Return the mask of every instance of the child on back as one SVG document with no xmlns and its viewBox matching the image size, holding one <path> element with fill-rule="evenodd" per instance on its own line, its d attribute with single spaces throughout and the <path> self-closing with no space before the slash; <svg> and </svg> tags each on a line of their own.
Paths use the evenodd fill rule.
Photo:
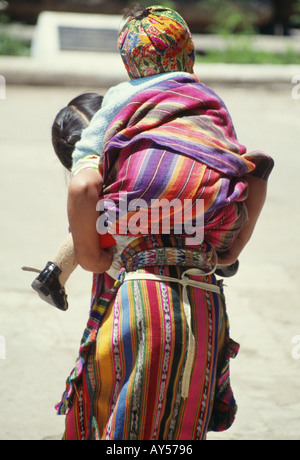
<svg viewBox="0 0 300 460">
<path fill-rule="evenodd" d="M 77 262 L 85 269 L 97 273 L 102 273 L 108 269 L 112 260 L 112 252 L 101 250 L 96 229 L 97 212 L 96 207 L 102 188 L 102 172 L 104 157 L 106 152 L 106 191 L 116 177 L 109 176 L 111 171 L 117 176 L 118 166 L 114 165 L 114 157 L 108 154 L 110 147 L 122 150 L 122 142 L 129 142 L 133 126 L 122 117 L 133 100 L 138 114 L 132 118 L 136 124 L 150 108 L 145 101 L 141 102 L 135 97 L 154 88 L 161 97 L 156 96 L 153 108 L 163 102 L 162 98 L 166 92 L 164 88 L 177 81 L 187 88 L 194 88 L 195 97 L 189 99 L 188 89 L 185 95 L 187 103 L 185 112 L 175 114 L 179 121 L 186 118 L 191 132 L 182 147 L 190 150 L 197 160 L 197 164 L 202 163 L 211 169 L 215 182 L 212 186 L 203 188 L 207 194 L 206 203 L 213 202 L 206 216 L 206 235 L 217 249 L 220 267 L 216 273 L 222 276 L 230 276 L 236 273 L 239 254 L 250 238 L 264 201 L 266 190 L 266 180 L 272 168 L 272 160 L 259 152 L 248 154 L 235 137 L 229 114 L 222 102 L 211 90 L 200 83 L 193 73 L 194 59 L 194 48 L 191 35 L 186 23 L 177 13 L 167 8 L 155 6 L 131 12 L 128 20 L 119 36 L 118 46 L 130 80 L 110 89 L 103 100 L 101 108 L 96 111 L 92 121 L 79 139 L 73 145 L 66 167 L 72 170 L 73 176 L 69 186 L 68 203 L 68 214 L 73 240 L 72 244 L 66 243 L 67 248 L 72 247 L 69 253 L 73 254 L 73 242 L 76 249 L 76 258 L 66 264 L 57 257 L 34 282 L 33 286 L 40 294 L 50 278 L 49 272 L 58 274 L 58 267 L 62 290 L 56 282 L 60 296 L 65 297 L 63 285 Z M 182 153 L 180 136 L 171 125 L 169 137 L 173 140 L 173 147 Z M 220 211 L 226 212 L 231 205 L 231 221 L 226 222 Z M 151 129 L 152 137 L 163 138 L 159 130 Z M 182 96 L 177 100 L 170 112 L 182 103 Z M 129 192 L 139 193 L 133 181 Z M 188 101 L 192 99 L 200 103 L 190 107 Z M 138 112 L 140 103 L 144 104 L 144 112 Z M 205 105 L 204 98 L 211 102 L 212 107 Z M 204 142 L 193 142 L 193 135 Z M 53 303 L 53 295 L 47 294 L 48 299 Z M 121 243 L 126 246 L 127 241 L 125 236 Z M 249 220 L 245 227 L 247 212 Z M 121 135 L 116 135 L 124 127 Z M 145 138 L 151 136 L 147 131 Z M 105 140 L 110 125 L 110 132 Z M 248 207 L 242 205 L 243 200 Z M 66 299 L 62 309 L 66 307 Z M 169 90 L 168 97 L 173 93 Z M 194 127 L 199 125 L 199 131 Z"/>
<path fill-rule="evenodd" d="M 69 220 L 75 244 L 79 249 L 80 264 L 87 270 L 96 271 L 98 263 L 88 230 L 84 239 L 81 224 L 85 221 L 84 204 L 88 201 L 95 210 L 97 201 L 98 177 L 87 167 L 90 155 L 98 156 L 100 169 L 105 183 L 104 196 L 118 195 L 119 166 L 114 163 L 136 139 L 155 140 L 163 148 L 168 147 L 181 154 L 195 158 L 211 175 L 206 181 L 215 181 L 207 186 L 203 183 L 206 204 L 211 207 L 205 213 L 205 237 L 217 249 L 219 264 L 217 274 L 230 277 L 237 272 L 239 254 L 250 238 L 265 199 L 267 180 L 273 166 L 273 160 L 262 152 L 247 153 L 246 148 L 238 143 L 230 116 L 223 102 L 213 91 L 201 84 L 194 74 L 195 53 L 191 33 L 184 19 L 171 9 L 159 6 L 145 8 L 138 6 L 129 11 L 126 22 L 119 35 L 118 47 L 130 80 L 111 88 L 105 95 L 101 109 L 95 115 L 89 127 L 85 130 L 72 155 L 73 164 L 72 170 L 76 175 L 71 182 L 69 190 Z M 142 172 L 134 170 L 135 159 L 129 164 L 123 155 L 124 163 L 123 177 L 127 180 L 125 191 L 129 191 L 132 197 L 140 199 L 139 191 L 134 188 L 138 182 L 134 176 Z M 166 91 L 171 86 L 177 82 L 186 93 L 179 94 L 176 101 L 171 100 L 172 90 Z M 148 174 L 143 177 L 143 181 L 147 180 L 154 162 L 148 165 Z M 161 124 L 155 126 L 156 118 L 161 117 Z M 163 119 L 163 113 L 169 113 L 169 119 Z M 146 115 L 153 108 L 153 117 Z M 167 129 L 158 131 L 165 123 Z M 168 96 L 171 103 L 164 102 Z M 176 106 L 181 107 L 176 114 Z M 191 97 L 188 87 L 193 92 Z"/>
<path fill-rule="evenodd" d="M 75 98 L 64 108 L 58 113 L 52 126 L 52 143 L 56 154 L 63 166 L 70 172 L 72 168 L 72 155 L 76 144 L 81 138 L 83 130 L 88 126 L 92 118 L 102 105 L 103 97 L 96 93 L 85 93 Z M 78 265 L 71 233 L 70 232 L 53 259 L 46 264 L 45 268 L 41 271 L 24 267 L 22 268 L 26 270 L 38 271 L 40 275 L 32 282 L 32 287 L 44 301 L 62 310 L 67 310 L 68 306 L 67 297 L 64 286 L 72 273 Z M 95 170 L 100 187 L 101 181 L 101 177 L 98 170 L 98 164 L 99 160 L 98 156 L 92 155 L 85 159 L 85 167 Z M 109 246 L 112 241 L 105 239 L 103 235 L 99 239 L 99 244 L 103 248 Z M 73 171 L 73 176 L 77 173 Z"/>
</svg>

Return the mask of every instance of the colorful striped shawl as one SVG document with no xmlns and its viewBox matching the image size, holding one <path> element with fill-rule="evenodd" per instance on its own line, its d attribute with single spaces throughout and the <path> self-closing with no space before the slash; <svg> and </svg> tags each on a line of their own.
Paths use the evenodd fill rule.
<svg viewBox="0 0 300 460">
<path fill-rule="evenodd" d="M 121 193 L 128 193 L 130 199 L 142 199 L 164 198 L 172 200 L 176 197 L 194 199 L 205 198 L 205 241 L 220 250 L 226 250 L 244 223 L 247 215 L 243 202 L 247 194 L 247 184 L 242 177 L 250 172 L 266 180 L 273 166 L 273 160 L 261 152 L 246 154 L 246 148 L 237 141 L 231 119 L 224 104 L 215 93 L 191 77 L 186 76 L 161 83 L 142 92 L 129 103 L 112 122 L 107 133 L 102 167 L 104 181 L 103 198 L 119 202 Z M 91 315 L 82 339 L 79 356 L 75 367 L 67 381 L 67 387 L 62 399 L 57 406 L 58 413 L 66 413 L 70 409 L 76 385 L 80 380 L 90 350 L 96 339 L 98 330 L 106 310 L 122 283 L 123 268 L 116 283 L 107 290 L 103 288 L 104 279 L 98 275 L 94 284 Z M 153 248 L 160 248 L 156 241 Z M 225 368 L 224 376 L 228 375 Z"/>
<path fill-rule="evenodd" d="M 170 202 L 177 198 L 181 200 L 190 199 L 195 203 L 197 199 L 204 199 L 205 227 L 211 244 L 225 250 L 247 220 L 245 209 L 241 204 L 247 196 L 247 184 L 243 177 L 250 173 L 254 174 L 258 172 L 262 178 L 266 178 L 271 168 L 271 159 L 262 152 L 247 153 L 245 147 L 238 142 L 231 118 L 223 102 L 212 90 L 197 82 L 194 77 L 186 75 L 167 80 L 149 88 L 133 98 L 130 102 L 115 118 L 107 130 L 101 167 L 104 185 L 102 198 L 111 200 L 118 205 L 124 194 L 131 200 L 144 199 L 149 206 L 153 199 L 166 199 Z M 109 227 L 114 223 L 108 214 Z M 231 236 L 226 237 L 227 230 Z"/>
</svg>

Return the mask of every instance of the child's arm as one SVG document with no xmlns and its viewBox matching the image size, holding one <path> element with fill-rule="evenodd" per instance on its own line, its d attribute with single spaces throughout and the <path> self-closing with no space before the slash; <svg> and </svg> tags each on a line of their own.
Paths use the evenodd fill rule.
<svg viewBox="0 0 300 460">
<path fill-rule="evenodd" d="M 248 214 L 248 223 L 241 231 L 230 248 L 226 253 L 218 255 L 218 265 L 232 265 L 238 258 L 241 252 L 251 238 L 254 229 L 257 221 L 265 202 L 267 190 L 267 181 L 254 176 L 248 176 L 246 177 L 248 184 L 248 196 L 245 202 Z"/>
<path fill-rule="evenodd" d="M 81 171 L 71 179 L 68 192 L 68 213 L 70 228 L 73 238 L 76 257 L 78 262 L 83 269 L 97 273 L 102 273 L 108 270 L 112 264 L 113 256 L 113 248 L 101 249 L 99 245 L 99 236 L 96 228 L 96 224 L 99 214 L 96 210 L 96 206 L 102 189 L 102 178 L 98 171 L 90 168 Z"/>
</svg>

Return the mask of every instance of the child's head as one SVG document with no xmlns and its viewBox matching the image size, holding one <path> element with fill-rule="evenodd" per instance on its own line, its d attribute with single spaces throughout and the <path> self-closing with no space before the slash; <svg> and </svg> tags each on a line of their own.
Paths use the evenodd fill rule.
<svg viewBox="0 0 300 460">
<path fill-rule="evenodd" d="M 195 59 L 193 40 L 188 26 L 182 17 L 176 12 L 168 8 L 159 6 L 144 8 L 142 7 L 127 11 L 127 21 L 120 33 L 118 41 L 118 47 L 125 66 L 131 79 L 133 79 L 167 72 L 178 71 L 182 71 L 192 73 Z"/>
<path fill-rule="evenodd" d="M 63 165 L 65 167 L 70 171 L 72 167 L 72 154 L 75 148 L 75 144 L 80 140 L 83 131 L 89 124 L 93 116 L 101 107 L 103 97 L 96 93 L 85 93 L 75 98 L 64 108 L 58 113 L 52 126 L 52 143 L 56 154 Z"/>
</svg>

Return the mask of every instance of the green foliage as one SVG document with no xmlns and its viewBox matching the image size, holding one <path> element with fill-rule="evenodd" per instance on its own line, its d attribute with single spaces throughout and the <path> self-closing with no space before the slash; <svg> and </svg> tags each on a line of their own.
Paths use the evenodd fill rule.
<svg viewBox="0 0 300 460">
<path fill-rule="evenodd" d="M 158 5 L 170 8 L 176 10 L 176 4 L 174 1 L 170 0 L 161 0 L 157 1 L 153 0 L 139 0 L 138 4 L 139 3 L 144 6 L 147 7 L 152 6 L 157 4 Z"/>
<path fill-rule="evenodd" d="M 0 55 L 5 55 L 20 56 L 29 55 L 29 48 L 28 44 L 22 41 L 9 36 L 8 34 L 0 32 Z"/>
<path fill-rule="evenodd" d="M 4 15 L 5 14 L 0 14 L 0 24 L 4 25 L 9 23 L 9 19 L 8 16 Z"/>
<path fill-rule="evenodd" d="M 251 42 L 247 40 L 236 43 L 232 43 L 225 48 L 225 50 L 221 51 L 213 49 L 208 51 L 204 56 L 197 56 L 197 63 L 216 63 L 239 64 L 269 64 L 288 65 L 292 64 L 295 65 L 300 64 L 300 54 L 290 48 L 286 50 L 286 52 L 281 54 L 277 54 L 265 51 L 257 51 L 253 49 Z"/>
<path fill-rule="evenodd" d="M 199 4 L 202 10 L 207 12 L 211 17 L 211 24 L 208 28 L 208 32 L 222 36 L 225 43 L 225 50 L 210 49 L 204 56 L 197 56 L 197 62 L 220 63 L 243 64 L 279 64 L 283 65 L 292 64 L 300 64 L 300 54 L 292 49 L 287 49 L 285 53 L 280 54 L 264 51 L 258 51 L 253 48 L 252 42 L 252 38 L 256 31 L 254 25 L 256 18 L 254 13 L 249 8 L 249 3 L 245 0 L 202 0 Z M 298 14 L 299 25 L 300 23 L 300 0 L 296 0 L 295 15 Z"/>
<path fill-rule="evenodd" d="M 297 27 L 300 27 L 300 0 L 296 0 L 294 3 L 293 9 L 293 13 L 291 17 L 290 18 L 291 24 L 292 24 Z"/>
<path fill-rule="evenodd" d="M 9 20 L 7 16 L 3 15 L 0 15 L 0 56 L 2 55 L 20 56 L 29 55 L 29 48 L 30 48 L 29 44 L 19 39 L 13 38 L 15 37 L 10 36 L 5 27 L 9 24 Z"/>
<path fill-rule="evenodd" d="M 199 8 L 211 16 L 211 23 L 208 27 L 208 32 L 224 36 L 225 37 L 234 34 L 247 34 L 247 35 L 255 33 L 255 28 L 253 24 L 255 23 L 256 15 L 249 8 L 246 1 L 242 0 L 204 0 L 199 3 Z"/>
</svg>

